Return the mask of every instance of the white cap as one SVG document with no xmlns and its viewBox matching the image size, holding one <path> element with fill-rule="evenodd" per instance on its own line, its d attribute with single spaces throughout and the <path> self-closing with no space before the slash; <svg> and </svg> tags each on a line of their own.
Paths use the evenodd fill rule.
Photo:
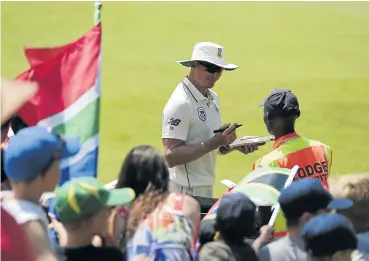
<svg viewBox="0 0 369 261">
<path fill-rule="evenodd" d="M 218 66 L 225 69 L 226 70 L 234 70 L 238 68 L 240 66 L 233 64 L 228 64 L 225 60 L 225 54 L 224 47 L 215 43 L 209 42 L 202 42 L 195 44 L 193 51 L 191 60 L 176 61 L 179 63 L 183 66 L 187 67 L 191 67 L 193 61 L 201 61 L 210 63 Z"/>
</svg>

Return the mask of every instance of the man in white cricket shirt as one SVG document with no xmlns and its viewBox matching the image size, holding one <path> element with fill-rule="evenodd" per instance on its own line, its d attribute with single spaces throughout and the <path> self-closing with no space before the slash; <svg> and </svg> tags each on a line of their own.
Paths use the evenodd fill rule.
<svg viewBox="0 0 369 261">
<path fill-rule="evenodd" d="M 224 58 L 224 47 L 210 42 L 202 42 L 195 45 L 191 60 L 178 61 L 182 66 L 191 68 L 189 74 L 176 88 L 169 99 L 163 111 L 162 126 L 162 138 L 165 157 L 170 168 L 170 191 L 177 192 L 193 196 L 211 197 L 212 193 L 215 173 L 216 154 L 226 154 L 230 152 L 229 144 L 236 140 L 236 124 L 226 124 L 222 126 L 219 101 L 217 95 L 212 89 L 221 76 L 224 70 L 231 71 L 238 69 L 237 65 L 227 63 Z M 251 146 L 237 147 L 240 152 L 247 154 L 256 150 L 257 146 Z M 222 127 L 228 127 L 224 132 L 215 134 L 213 131 Z"/>
</svg>

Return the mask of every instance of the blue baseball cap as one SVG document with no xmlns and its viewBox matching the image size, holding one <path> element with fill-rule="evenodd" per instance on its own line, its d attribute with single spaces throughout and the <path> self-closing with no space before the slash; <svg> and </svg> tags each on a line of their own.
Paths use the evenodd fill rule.
<svg viewBox="0 0 369 261">
<path fill-rule="evenodd" d="M 351 208 L 354 203 L 350 200 L 346 199 L 334 198 L 330 192 L 324 188 L 320 181 L 316 179 L 312 178 L 307 178 L 305 179 L 297 180 L 288 187 L 282 190 L 279 197 L 278 201 L 285 216 L 288 222 L 288 218 L 299 218 L 306 212 L 311 213 L 315 213 L 322 209 L 334 209 L 338 210 Z"/>
<path fill-rule="evenodd" d="M 315 257 L 332 256 L 335 252 L 347 250 L 353 250 L 357 248 L 358 241 L 352 224 L 345 216 L 338 214 L 323 214 L 310 219 L 305 225 L 301 233 L 301 235 L 305 243 L 306 252 Z"/>
<path fill-rule="evenodd" d="M 78 138 L 62 138 L 58 135 L 41 126 L 36 126 L 23 129 L 10 139 L 7 148 L 4 153 L 4 167 L 9 179 L 14 182 L 22 182 L 34 180 L 39 175 L 46 171 L 46 170 L 52 163 L 55 158 L 61 159 L 76 155 L 80 149 L 80 143 Z M 56 153 L 60 150 L 57 156 Z"/>
<path fill-rule="evenodd" d="M 221 200 L 217 211 L 216 220 L 216 229 L 220 232 L 222 236 L 227 236 L 233 239 L 243 239 L 254 235 L 256 227 L 255 226 L 256 206 L 252 200 L 244 194 L 239 192 L 230 192 L 223 196 Z"/>
</svg>

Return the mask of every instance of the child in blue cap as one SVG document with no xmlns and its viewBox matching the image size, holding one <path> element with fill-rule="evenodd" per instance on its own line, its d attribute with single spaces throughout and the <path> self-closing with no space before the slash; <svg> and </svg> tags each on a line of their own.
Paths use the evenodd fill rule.
<svg viewBox="0 0 369 261">
<path fill-rule="evenodd" d="M 53 191 L 55 187 L 59 182 L 60 170 L 60 163 L 62 159 L 76 155 L 80 149 L 80 143 L 78 138 L 61 138 L 58 134 L 50 132 L 47 128 L 37 126 L 23 129 L 10 139 L 7 149 L 4 152 L 4 169 L 12 186 L 12 191 L 1 192 L 2 200 L 2 206 L 24 229 L 31 239 L 31 245 L 38 258 L 52 261 L 56 259 L 53 252 L 52 243 L 47 232 L 48 226 L 48 220 L 45 212 L 39 202 L 43 193 Z"/>
<path fill-rule="evenodd" d="M 308 255 L 308 261 L 351 261 L 351 254 L 357 247 L 358 242 L 355 231 L 351 222 L 345 217 L 339 214 L 324 214 L 313 218 L 307 222 L 302 231 L 301 234 L 305 244 L 305 249 Z"/>
</svg>

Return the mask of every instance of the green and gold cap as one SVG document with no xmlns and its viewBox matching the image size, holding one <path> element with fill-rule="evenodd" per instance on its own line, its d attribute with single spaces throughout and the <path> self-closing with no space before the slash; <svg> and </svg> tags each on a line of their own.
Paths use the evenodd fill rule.
<svg viewBox="0 0 369 261">
<path fill-rule="evenodd" d="M 105 206 L 113 207 L 127 204 L 132 202 L 135 198 L 135 193 L 133 189 L 129 188 L 114 189 L 108 190 L 95 178 L 91 177 L 81 177 L 83 178 L 74 179 L 67 182 L 55 190 L 57 198 L 55 205 L 55 210 L 57 217 L 60 222 L 66 222 L 79 220 L 97 213 Z"/>
</svg>

